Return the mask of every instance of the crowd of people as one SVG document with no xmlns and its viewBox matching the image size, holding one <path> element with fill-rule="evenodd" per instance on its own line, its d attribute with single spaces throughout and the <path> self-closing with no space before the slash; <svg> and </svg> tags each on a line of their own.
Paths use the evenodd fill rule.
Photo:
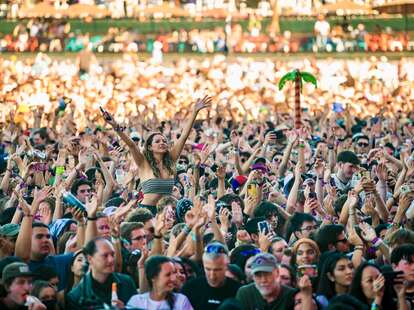
<svg viewBox="0 0 414 310">
<path fill-rule="evenodd" d="M 336 24 L 331 26 L 327 20 L 321 15 L 315 25 L 314 34 L 302 34 L 285 31 L 280 34 L 269 33 L 262 24 L 261 19 L 250 19 L 247 29 L 243 29 L 240 23 L 234 21 L 230 28 L 217 27 L 216 29 L 196 29 L 188 30 L 182 29 L 169 32 L 161 30 L 157 33 L 151 34 L 142 34 L 135 31 L 133 29 L 110 27 L 106 34 L 82 33 L 72 30 L 70 22 L 57 20 L 45 21 L 34 19 L 16 25 L 12 33 L 0 35 L 0 52 L 76 52 L 85 48 L 85 40 L 92 42 L 94 50 L 98 52 L 153 52 L 155 41 L 162 45 L 163 53 L 183 53 L 187 52 L 210 53 L 233 51 L 239 53 L 249 53 L 282 52 L 286 53 L 303 52 L 347 52 L 358 51 L 385 52 L 404 51 L 413 49 L 414 45 L 404 33 L 395 32 L 390 29 L 381 29 L 381 27 L 372 32 L 367 32 L 363 23 L 354 28 L 347 24 Z"/>
<path fill-rule="evenodd" d="M 76 60 L 54 60 L 41 53 L 34 59 L 1 59 L 0 164 L 0 309 L 203 309 L 286 309 L 305 310 L 328 309 L 414 309 L 414 152 L 413 62 L 408 58 L 393 63 L 384 57 L 356 60 L 312 60 L 281 61 L 240 58 L 232 61 L 221 56 L 199 61 L 185 59 L 161 64 L 152 60 L 140 61 L 135 54 L 126 54 L 110 62 L 100 62 L 88 51 Z M 280 90 L 277 85 L 282 75 L 295 68 L 312 73 L 318 79 L 318 88 L 303 84 L 301 129 L 293 126 L 293 85 Z"/>
</svg>

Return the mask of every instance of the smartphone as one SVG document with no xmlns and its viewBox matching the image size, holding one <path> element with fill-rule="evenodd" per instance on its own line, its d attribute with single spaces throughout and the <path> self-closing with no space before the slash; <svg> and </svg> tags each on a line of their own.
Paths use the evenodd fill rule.
<svg viewBox="0 0 414 310">
<path fill-rule="evenodd" d="M 269 225 L 267 221 L 262 221 L 258 222 L 258 229 L 260 233 L 261 231 L 261 233 L 266 235 L 269 234 L 270 230 L 270 229 Z"/>
<path fill-rule="evenodd" d="M 382 273 L 385 279 L 386 283 L 388 283 L 393 285 L 397 284 L 401 284 L 402 283 L 401 279 L 397 279 L 397 278 L 399 275 L 403 274 L 403 271 L 386 271 Z"/>
<path fill-rule="evenodd" d="M 308 198 L 311 199 L 316 199 L 317 197 L 316 192 L 309 192 L 309 194 Z"/>
<path fill-rule="evenodd" d="M 247 192 L 248 196 L 255 198 L 258 196 L 257 187 L 257 185 L 255 184 L 249 184 L 247 188 Z"/>
<path fill-rule="evenodd" d="M 316 265 L 301 265 L 297 267 L 297 278 L 300 278 L 306 275 L 311 278 L 314 278 L 318 276 L 317 267 Z"/>
<path fill-rule="evenodd" d="M 101 112 L 103 115 L 104 119 L 108 121 L 112 121 L 112 118 L 110 114 L 100 106 L 99 108 Z"/>
<path fill-rule="evenodd" d="M 330 180 L 330 184 L 332 187 L 336 187 L 336 183 L 334 178 L 331 177 Z"/>
</svg>

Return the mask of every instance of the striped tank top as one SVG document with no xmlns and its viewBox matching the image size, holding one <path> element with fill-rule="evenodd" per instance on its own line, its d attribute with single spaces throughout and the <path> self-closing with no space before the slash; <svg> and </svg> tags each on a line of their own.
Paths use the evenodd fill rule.
<svg viewBox="0 0 414 310">
<path fill-rule="evenodd" d="M 146 194 L 160 194 L 169 195 L 173 192 L 172 191 L 175 181 L 174 179 L 168 179 L 152 178 L 154 179 L 149 179 L 143 182 L 142 181 L 141 188 L 143 193 Z"/>
</svg>

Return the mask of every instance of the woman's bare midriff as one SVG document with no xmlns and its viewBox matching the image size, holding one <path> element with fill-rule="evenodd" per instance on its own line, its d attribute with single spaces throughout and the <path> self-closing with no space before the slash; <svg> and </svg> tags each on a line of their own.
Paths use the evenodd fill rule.
<svg viewBox="0 0 414 310">
<path fill-rule="evenodd" d="M 141 200 L 141 204 L 153 206 L 156 206 L 158 202 L 161 198 L 164 195 L 159 194 L 155 194 L 147 193 L 149 194 L 144 194 L 144 197 L 142 201 Z"/>
</svg>

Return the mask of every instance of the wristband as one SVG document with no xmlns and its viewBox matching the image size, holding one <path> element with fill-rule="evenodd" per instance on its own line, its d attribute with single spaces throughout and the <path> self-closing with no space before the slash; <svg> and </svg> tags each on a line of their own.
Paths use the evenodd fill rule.
<svg viewBox="0 0 414 310">
<path fill-rule="evenodd" d="M 376 237 L 370 242 L 372 243 L 374 247 L 378 248 L 381 244 L 383 242 L 381 238 L 377 237 Z"/>
<path fill-rule="evenodd" d="M 191 228 L 186 225 L 183 229 L 184 234 L 188 235 L 191 231 Z"/>
<path fill-rule="evenodd" d="M 88 215 L 87 220 L 90 221 L 96 221 L 98 218 L 95 216 L 93 217 L 89 217 Z"/>
<path fill-rule="evenodd" d="M 56 175 L 62 175 L 65 171 L 65 170 L 64 166 L 57 166 L 55 170 Z"/>
<path fill-rule="evenodd" d="M 375 303 L 375 301 L 371 304 L 371 308 L 369 309 L 374 310 L 379 310 L 380 309 L 379 305 Z"/>
<path fill-rule="evenodd" d="M 163 237 L 160 235 L 155 235 L 154 233 L 153 238 L 156 239 L 160 239 Z"/>
<path fill-rule="evenodd" d="M 23 214 L 23 217 L 32 217 L 33 219 L 33 215 L 31 214 Z"/>
</svg>

